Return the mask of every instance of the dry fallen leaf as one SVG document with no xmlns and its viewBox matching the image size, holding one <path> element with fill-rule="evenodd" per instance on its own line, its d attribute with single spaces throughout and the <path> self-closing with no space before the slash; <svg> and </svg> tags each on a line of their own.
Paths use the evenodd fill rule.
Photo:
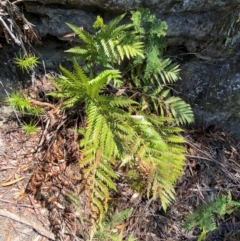
<svg viewBox="0 0 240 241">
<path fill-rule="evenodd" d="M 130 203 L 132 203 L 141 195 L 138 193 L 134 193 L 131 198 L 130 201 Z"/>
<path fill-rule="evenodd" d="M 1 184 L 3 187 L 12 185 L 24 179 L 26 177 L 21 177 L 19 178 L 18 178 L 8 182 L 2 183 Z"/>
</svg>

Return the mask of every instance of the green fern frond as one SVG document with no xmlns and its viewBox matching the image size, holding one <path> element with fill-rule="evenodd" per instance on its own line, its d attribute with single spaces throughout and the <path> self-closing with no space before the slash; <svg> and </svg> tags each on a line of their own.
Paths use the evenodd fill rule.
<svg viewBox="0 0 240 241">
<path fill-rule="evenodd" d="M 112 130 L 113 123 L 111 123 L 112 119 L 108 120 L 104 114 L 104 113 L 99 112 L 98 108 L 99 107 L 93 104 L 95 103 L 90 103 L 87 107 L 87 113 L 88 125 L 83 142 L 86 146 L 86 143 L 93 138 L 93 142 L 92 144 L 96 147 L 98 147 L 105 151 L 105 155 L 109 156 L 107 157 L 119 155 L 119 146 L 115 139 L 115 136 L 113 131 Z"/>
<path fill-rule="evenodd" d="M 180 72 L 179 65 L 171 62 L 173 61 L 168 58 L 165 59 L 159 59 L 157 68 L 154 70 L 153 74 L 158 83 L 169 84 L 169 83 L 173 83 L 180 79 L 179 72 Z M 160 80 L 158 76 L 155 76 L 158 74 L 161 78 Z"/>
<path fill-rule="evenodd" d="M 179 97 L 171 96 L 170 91 L 170 89 L 161 88 L 157 87 L 157 88 L 150 91 L 148 90 L 143 92 L 142 99 L 142 109 L 146 111 L 147 110 L 150 112 L 154 112 L 159 115 L 172 117 L 172 119 L 176 124 L 180 125 L 189 124 L 193 122 L 194 120 L 194 115 L 191 106 L 184 101 L 180 98 Z"/>
<path fill-rule="evenodd" d="M 87 58 L 88 54 L 88 50 L 82 48 L 78 46 L 74 47 L 72 47 L 72 48 L 66 51 L 66 52 L 73 53 L 77 56 L 79 56 L 77 55 L 84 57 L 82 56 L 86 56 Z"/>
<path fill-rule="evenodd" d="M 233 201 L 231 195 L 230 191 L 227 196 L 225 195 L 220 195 L 213 201 L 199 206 L 193 213 L 188 216 L 187 217 L 182 227 L 187 230 L 189 230 L 197 226 L 201 229 L 202 232 L 198 239 L 198 241 L 204 240 L 206 236 L 207 233 L 216 229 L 216 226 L 215 215 L 218 215 L 220 217 L 224 216 L 226 214 L 231 214 L 232 212 L 240 207 L 240 202 Z"/>
<path fill-rule="evenodd" d="M 86 181 L 86 190 L 89 200 L 90 208 L 92 212 L 91 214 L 95 221 L 101 221 L 102 218 L 108 206 L 108 202 L 110 194 L 109 193 L 111 189 L 116 191 L 116 185 L 114 181 L 113 181 L 116 177 L 116 175 L 109 163 L 102 155 L 101 150 L 98 150 L 95 154 L 95 148 L 92 148 L 92 144 L 90 147 L 90 154 L 87 145 L 83 151 L 83 154 L 86 149 L 88 153 L 87 157 L 85 156 L 80 162 L 80 167 L 84 167 L 84 177 Z M 87 169 L 86 167 L 87 164 Z"/>
<path fill-rule="evenodd" d="M 133 235 L 134 234 L 130 234 L 129 237 L 125 237 L 125 240 L 123 237 L 123 230 L 121 230 L 117 232 L 114 229 L 116 226 L 121 224 L 125 219 L 129 218 L 132 213 L 132 209 L 125 209 L 119 212 L 114 212 L 113 216 L 111 217 L 107 213 L 103 219 L 101 223 L 97 224 L 93 230 L 92 236 L 92 240 L 103 241 L 124 241 L 122 240 L 134 241 L 136 240 Z"/>
<path fill-rule="evenodd" d="M 161 201 L 163 209 L 166 211 L 167 207 L 171 204 L 172 200 L 174 200 L 174 197 L 175 191 L 171 181 L 167 181 L 167 180 L 164 173 L 164 175 L 159 172 L 161 171 L 157 171 L 158 166 L 157 166 L 153 164 L 151 165 L 150 163 L 150 170 L 148 176 L 147 195 L 148 197 L 152 196 L 155 199 L 159 197 Z M 170 172 L 167 172 L 166 175 L 171 175 Z"/>
<path fill-rule="evenodd" d="M 104 105 L 108 105 L 112 107 L 125 107 L 133 105 L 137 105 L 138 103 L 129 98 L 118 96 L 113 96 L 101 95 L 103 96 L 99 96 L 99 104 Z"/>
<path fill-rule="evenodd" d="M 103 169 L 99 167 L 96 172 L 96 177 L 98 178 L 108 186 L 108 188 L 112 189 L 116 191 L 116 184 L 110 179 L 112 178 L 116 178 L 116 175 L 112 169 L 110 173 L 109 169 L 111 169 L 111 168 L 109 165 L 108 167 L 108 173 L 106 173 Z M 110 176 L 110 175 L 114 173 L 114 175 Z M 101 187 L 103 185 L 100 185 L 100 189 Z M 105 166 L 107 165 L 105 162 Z M 101 166 L 102 168 L 102 165 Z"/>
<path fill-rule="evenodd" d="M 168 135 L 170 134 L 166 135 L 165 141 L 166 139 L 168 142 L 175 143 L 180 143 L 178 144 L 182 143 L 186 143 L 186 142 L 183 138 L 182 136 L 174 135 Z"/>
<path fill-rule="evenodd" d="M 158 196 L 159 197 L 161 201 L 163 209 L 166 211 L 167 207 L 171 204 L 174 199 L 175 190 L 173 185 L 182 172 L 182 168 L 179 168 L 174 167 L 173 163 L 167 166 L 161 165 L 164 161 L 159 158 L 157 163 L 159 163 L 155 168 L 159 169 L 158 171 L 151 173 L 151 172 L 148 174 L 151 178 L 149 178 L 148 181 L 148 191 L 147 193 L 149 197 L 152 196 L 155 200 Z M 165 161 L 166 163 L 166 160 L 171 161 L 173 160 L 168 157 Z M 145 161 L 150 164 L 148 165 L 153 165 L 152 163 L 146 160 Z M 180 166 L 179 161 L 176 165 Z M 184 162 L 183 164 L 183 159 L 182 162 L 182 167 L 183 167 Z M 153 179 L 151 183 L 150 181 L 151 179 Z M 170 177 L 168 176 L 173 175 Z"/>
<path fill-rule="evenodd" d="M 168 133 L 168 128 L 171 129 L 171 125 L 165 128 L 165 132 L 157 131 L 158 124 L 165 125 L 164 119 L 167 120 L 170 118 L 159 117 L 159 121 L 157 116 L 146 116 L 146 120 L 134 119 L 135 125 L 134 127 L 139 136 L 135 137 L 136 146 L 131 146 L 131 149 L 136 151 L 132 154 L 141 161 L 141 166 L 140 170 L 144 172 L 142 176 L 147 175 L 147 193 L 150 198 L 151 195 L 154 199 L 160 197 L 164 211 L 174 198 L 174 184 L 179 176 L 181 175 L 183 169 L 185 158 L 184 154 L 186 150 L 181 144 L 184 143 L 184 139 L 177 134 L 182 130 L 179 128 L 175 128 Z M 161 126 L 159 126 L 159 130 L 161 130 Z"/>
<path fill-rule="evenodd" d="M 121 60 L 123 60 L 125 55 L 128 59 L 130 59 L 134 57 L 139 56 L 144 57 L 144 55 L 142 53 L 143 43 L 139 42 L 135 43 L 134 43 L 130 45 L 129 44 L 125 44 L 121 46 L 118 46 L 118 50 L 121 56 Z"/>
<path fill-rule="evenodd" d="M 111 230 L 112 229 L 116 226 L 120 224 L 126 219 L 130 217 L 133 211 L 132 209 L 125 209 L 119 212 L 115 212 L 114 214 L 108 222 L 110 226 Z"/>
<path fill-rule="evenodd" d="M 49 95 L 59 98 L 63 98 L 64 100 L 63 104 L 63 108 L 69 108 L 76 104 L 77 103 L 83 100 L 84 96 L 82 91 L 82 85 L 83 79 L 78 79 L 77 76 L 66 69 L 64 67 L 60 66 L 60 68 L 63 74 L 53 79 L 53 80 L 58 87 L 58 90 L 53 92 L 49 93 Z"/>
<path fill-rule="evenodd" d="M 66 98 L 62 106 L 67 108 L 71 107 L 78 102 L 85 100 L 86 101 L 89 99 L 95 98 L 95 95 L 98 95 L 101 89 L 106 86 L 106 84 L 112 81 L 118 81 L 121 77 L 119 71 L 115 70 L 107 70 L 102 72 L 95 78 L 91 80 L 87 77 L 79 65 L 74 60 L 74 71 L 72 72 L 68 71 L 65 67 L 59 66 L 63 74 L 52 80 L 56 83 L 59 89 L 60 90 L 50 93 L 50 95 L 61 98 Z"/>
<path fill-rule="evenodd" d="M 118 63 L 126 57 L 128 58 L 132 58 L 136 56 L 143 56 L 143 43 L 140 42 L 137 35 L 135 35 L 133 30 L 131 30 L 133 24 L 125 24 L 118 26 L 121 20 L 124 18 L 125 14 L 124 14 L 117 17 L 111 21 L 107 24 L 104 24 L 103 19 L 98 16 L 96 21 L 93 25 L 99 29 L 96 33 L 92 35 L 82 29 L 79 29 L 78 27 L 71 24 L 67 24 L 78 36 L 84 43 L 84 45 L 80 47 L 74 47 L 66 51 L 72 53 L 76 55 L 76 57 L 84 59 L 89 66 L 92 72 L 93 64 L 94 63 L 104 66 L 108 66 L 114 63 Z"/>
<path fill-rule="evenodd" d="M 121 33 L 127 28 L 122 25 L 121 28 L 117 28 L 117 27 L 120 22 L 125 16 L 127 14 L 123 14 L 121 15 L 120 15 L 116 17 L 108 23 L 107 27 L 104 30 L 104 35 L 108 37 L 111 36 L 114 38 L 118 37 L 120 32 Z M 128 26 L 128 25 L 124 25 L 126 26 Z"/>
<path fill-rule="evenodd" d="M 111 30 L 113 32 L 110 32 L 111 36 L 118 38 L 120 36 L 121 39 L 121 34 L 119 33 L 128 32 L 126 31 L 131 31 L 132 28 L 133 30 L 133 24 L 131 23 L 129 24 L 122 24 L 118 26 L 117 26 Z"/>
<path fill-rule="evenodd" d="M 192 123 L 194 119 L 194 115 L 191 106 L 181 99 L 182 98 L 171 96 L 173 97 L 169 97 L 165 102 L 166 105 L 169 106 L 171 113 L 176 121 L 177 124 L 182 124 L 182 125 L 190 123 Z"/>
<path fill-rule="evenodd" d="M 112 81 L 119 82 L 119 81 L 121 78 L 120 72 L 117 70 L 113 69 L 111 70 L 107 70 L 103 71 L 96 76 L 98 77 L 93 78 L 90 82 L 89 80 L 89 85 L 91 85 L 91 94 L 94 96 L 98 94 L 102 88 L 106 86 L 106 85 Z"/>
<path fill-rule="evenodd" d="M 67 26 L 73 30 L 84 43 L 90 44 L 94 44 L 94 39 L 88 32 L 83 29 L 78 27 L 78 26 L 68 23 L 66 23 Z M 68 51 L 69 50 L 65 51 L 68 52 Z"/>
</svg>

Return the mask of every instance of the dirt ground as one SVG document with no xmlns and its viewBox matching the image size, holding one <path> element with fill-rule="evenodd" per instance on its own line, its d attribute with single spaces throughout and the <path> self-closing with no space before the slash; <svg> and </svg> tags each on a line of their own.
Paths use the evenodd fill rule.
<svg viewBox="0 0 240 241">
<path fill-rule="evenodd" d="M 7 109 L 1 106 L 1 111 L 0 142 L 0 204 L 0 221 L 2 225 L 0 227 L 0 241 L 8 241 L 12 240 L 17 241 L 24 240 L 39 241 L 50 240 L 47 238 L 52 237 L 54 240 L 54 236 L 49 230 L 48 211 L 39 204 L 30 196 L 26 196 L 25 189 L 27 184 L 32 175 L 34 167 L 34 162 L 33 155 L 36 145 L 38 144 L 39 132 L 38 132 L 33 135 L 25 135 L 15 121 L 7 121 L 10 113 Z"/>
<path fill-rule="evenodd" d="M 77 179 L 74 173 L 76 162 L 59 163 L 52 165 L 48 153 L 58 153 L 58 157 L 62 155 L 61 150 L 55 148 L 64 140 L 55 136 L 56 144 L 47 149 L 45 159 L 36 154 L 43 132 L 40 127 L 35 134 L 26 134 L 19 126 L 14 114 L 1 107 L 0 134 L 0 221 L 0 241 L 33 241 L 62 240 L 66 241 L 83 240 L 81 233 L 87 232 L 87 228 L 78 221 L 79 213 L 72 207 L 71 203 L 67 197 L 66 192 L 70 190 L 77 193 L 82 184 L 70 179 Z M 138 240 L 169 241 L 178 241 L 184 240 L 195 241 L 200 233 L 198 229 L 186 231 L 181 228 L 183 221 L 189 213 L 193 211 L 198 205 L 214 199 L 218 194 L 227 194 L 230 190 L 234 200 L 240 201 L 240 142 L 229 135 L 213 126 L 206 129 L 187 129 L 184 134 L 187 141 L 188 152 L 186 156 L 186 164 L 183 175 L 176 185 L 176 200 L 166 213 L 162 209 L 159 201 L 147 200 L 145 196 L 137 194 L 122 183 L 118 184 L 119 193 L 115 198 L 115 206 L 119 211 L 123 208 L 130 207 L 134 209 L 132 216 L 125 224 L 125 233 L 133 232 Z M 207 241 L 240 241 L 240 222 L 239 211 L 232 214 L 216 220 L 218 228 L 207 236 Z M 68 143 L 72 137 L 71 133 L 66 132 Z"/>
</svg>

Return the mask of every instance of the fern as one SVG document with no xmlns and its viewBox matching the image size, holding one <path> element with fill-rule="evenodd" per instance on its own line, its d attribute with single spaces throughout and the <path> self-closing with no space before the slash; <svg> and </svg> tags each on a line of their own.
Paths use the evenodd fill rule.
<svg viewBox="0 0 240 241">
<path fill-rule="evenodd" d="M 164 76 L 168 78 L 171 76 L 166 74 L 167 68 L 171 61 L 169 59 L 163 60 L 161 58 L 163 54 L 165 47 L 165 43 L 162 37 L 166 35 L 167 26 L 166 22 L 156 19 L 155 15 L 151 14 L 149 10 L 140 8 L 138 11 L 132 12 L 132 18 L 133 24 L 135 31 L 140 37 L 144 42 L 144 52 L 146 57 L 142 58 L 138 57 L 135 62 L 137 64 L 141 64 L 145 63 L 144 72 L 141 73 L 141 78 L 142 76 L 143 81 L 157 74 Z M 176 77 L 172 76 L 174 80 L 174 78 Z"/>
<path fill-rule="evenodd" d="M 133 32 L 128 29 L 132 28 L 132 24 L 118 25 L 125 15 L 124 14 L 117 17 L 106 25 L 104 23 L 103 19 L 98 16 L 93 26 L 99 29 L 94 35 L 90 35 L 87 31 L 78 28 L 78 27 L 71 24 L 67 24 L 77 35 L 83 42 L 83 45 L 80 47 L 74 47 L 66 51 L 72 53 L 77 57 L 84 60 L 91 70 L 93 65 L 108 66 L 112 66 L 113 63 L 119 63 L 126 57 L 129 59 L 138 56 L 143 56 L 143 43 L 139 41 L 138 37 Z"/>
<path fill-rule="evenodd" d="M 110 160 L 106 160 L 99 149 L 95 154 L 95 148 L 91 148 L 90 145 L 85 147 L 84 152 L 83 150 L 84 157 L 80 164 L 81 167 L 88 167 L 83 170 L 84 176 L 85 181 L 86 179 L 87 192 L 88 200 L 90 205 L 90 209 L 92 212 L 92 216 L 91 216 L 93 223 L 97 220 L 102 220 L 103 215 L 107 209 L 108 205 L 108 200 L 110 196 L 109 193 L 109 189 L 116 190 L 115 182 L 112 180 L 116 178 L 116 175 L 112 168 L 109 164 L 111 164 Z"/>
<path fill-rule="evenodd" d="M 148 179 L 147 187 L 149 196 L 151 195 L 155 198 L 160 197 L 165 210 L 173 199 L 174 190 L 173 185 L 181 173 L 184 162 L 184 149 L 181 145 L 184 141 L 182 137 L 177 135 L 182 129 L 165 125 L 166 121 L 170 122 L 174 119 L 143 114 L 143 120 L 136 118 L 122 108 L 137 108 L 137 103 L 129 98 L 120 96 L 104 95 L 100 95 L 102 90 L 112 78 L 119 78 L 118 72 L 114 70 L 109 70 L 101 72 L 97 77 L 90 79 L 86 76 L 76 62 L 74 62 L 74 71 L 70 72 L 61 66 L 61 69 L 65 76 L 60 76 L 55 80 L 59 90 L 51 95 L 66 99 L 62 102 L 64 107 L 70 107 L 80 102 L 85 102 L 87 125 L 83 133 L 84 137 L 81 141 L 82 150 L 84 157 L 79 163 L 83 169 L 93 219 L 102 218 L 104 213 L 107 209 L 107 205 L 110 194 L 110 189 L 115 190 L 115 176 L 112 166 L 118 159 L 124 159 L 127 152 L 130 156 L 139 158 L 144 166 L 149 166 Z"/>
<path fill-rule="evenodd" d="M 61 66 L 62 75 L 54 79 L 58 90 L 50 94 L 63 100 L 62 108 L 71 108 L 80 105 L 85 107 L 86 120 L 80 131 L 83 137 L 80 142 L 80 146 L 83 157 L 80 161 L 81 168 L 90 210 L 92 223 L 101 222 L 108 207 L 108 202 L 112 191 L 116 191 L 116 171 L 123 166 L 129 168 L 133 164 L 138 172 L 137 177 L 141 183 L 141 191 L 146 191 L 148 197 L 160 198 L 164 211 L 174 198 L 174 185 L 177 179 L 181 175 L 185 158 L 184 140 L 180 133 L 182 129 L 175 125 L 193 122 L 193 116 L 190 106 L 179 98 L 170 95 L 170 90 L 164 85 L 175 82 L 178 77 L 179 68 L 168 59 L 161 58 L 163 47 L 159 45 L 165 33 L 166 26 L 164 22 L 157 21 L 153 15 L 148 16 L 140 15 L 146 21 L 137 26 L 133 24 L 119 24 L 125 15 L 121 15 L 107 24 L 99 16 L 93 26 L 98 30 L 93 35 L 73 25 L 69 25 L 84 43 L 81 47 L 69 49 L 77 57 L 84 58 L 87 66 L 88 77 L 74 58 L 73 72 Z M 120 70 L 109 68 L 127 58 L 135 58 L 130 65 L 132 77 L 121 74 Z M 154 57 L 154 62 L 150 63 L 150 53 L 155 54 L 148 50 L 157 48 L 157 53 Z M 126 89 L 125 96 L 116 94 L 115 89 L 118 93 L 119 88 Z M 143 53 L 143 49 L 149 51 L 149 57 Z M 105 66 L 104 71 L 98 71 Z M 142 43 L 140 39 L 144 41 L 144 49 Z M 149 74 L 145 75 L 146 69 Z"/>
<path fill-rule="evenodd" d="M 192 110 L 189 104 L 185 103 L 181 98 L 172 96 L 170 91 L 171 89 L 169 85 L 180 79 L 179 74 L 180 69 L 177 64 L 173 63 L 171 59 L 163 57 L 163 52 L 165 48 L 163 38 L 166 34 L 167 27 L 166 22 L 159 20 L 146 9 L 140 9 L 137 11 L 132 13 L 132 19 L 135 31 L 144 42 L 144 58 L 140 57 L 136 57 L 133 64 L 129 66 L 130 72 L 130 76 L 126 76 L 127 80 L 132 83 L 133 87 L 139 91 L 139 101 L 142 105 L 141 110 L 155 113 L 162 116 L 171 116 L 177 124 L 187 124 L 193 122 L 194 119 Z"/>
<path fill-rule="evenodd" d="M 149 88 L 143 89 L 140 101 L 141 103 L 141 109 L 142 111 L 146 111 L 153 112 L 161 116 L 168 116 L 172 118 L 178 125 L 180 124 L 182 125 L 187 124 L 193 122 L 194 117 L 191 106 L 184 101 L 180 98 L 179 97 L 171 96 L 170 91 L 170 89 L 163 88 L 162 86 L 159 86 L 155 88 L 157 89 L 151 88 L 149 91 Z"/>
<path fill-rule="evenodd" d="M 98 224 L 93 231 L 92 235 L 92 239 L 100 241 L 121 241 L 125 240 L 129 241 L 133 241 L 137 240 L 133 237 L 133 234 L 130 234 L 128 238 L 123 239 L 123 231 L 121 230 L 117 232 L 114 229 L 116 226 L 121 224 L 125 219 L 129 218 L 132 213 L 132 209 L 125 209 L 119 212 L 115 212 L 112 217 L 109 217 L 109 215 L 105 215 L 105 216 L 101 223 Z"/>
<path fill-rule="evenodd" d="M 84 138 L 81 142 L 82 150 L 84 157 L 80 162 L 81 167 L 87 167 L 83 171 L 87 183 L 86 185 L 93 216 L 94 221 L 97 217 L 101 218 L 107 209 L 107 202 L 109 198 L 109 189 L 116 189 L 114 179 L 116 176 L 110 164 L 113 162 L 112 159 L 122 156 L 128 146 L 126 140 L 131 140 L 135 134 L 134 130 L 128 122 L 128 120 L 132 119 L 130 114 L 122 110 L 122 107 L 126 107 L 130 105 L 136 104 L 136 102 L 128 98 L 106 95 L 99 95 L 101 91 L 111 79 L 119 78 L 119 72 L 115 70 L 107 70 L 102 72 L 96 77 L 90 80 L 83 72 L 75 61 L 73 74 L 63 67 L 61 69 L 65 76 L 60 76 L 54 80 L 60 89 L 56 92 L 50 94 L 56 97 L 64 98 L 63 107 L 68 108 L 80 102 L 84 102 L 86 107 L 87 127 L 83 132 Z"/>
<path fill-rule="evenodd" d="M 141 140 L 138 145 L 138 147 L 135 146 L 136 151 L 135 156 L 137 156 L 141 163 L 143 174 L 147 175 L 147 195 L 155 198 L 159 197 L 162 203 L 163 209 L 166 210 L 166 209 L 174 198 L 174 193 L 175 193 L 173 185 L 181 174 L 185 159 L 184 155 L 185 149 L 181 144 L 184 143 L 184 139 L 180 136 L 176 135 L 182 130 L 179 128 L 173 128 L 169 126 L 167 127 L 164 122 L 164 118 L 154 116 L 146 116 L 147 122 L 142 124 L 142 120 L 136 131 L 140 131 L 141 135 Z"/>
<path fill-rule="evenodd" d="M 224 216 L 226 214 L 230 214 L 235 210 L 240 207 L 240 202 L 233 201 L 232 198 L 230 191 L 227 196 L 225 195 L 221 195 L 217 196 L 216 200 L 200 206 L 191 214 L 187 217 L 184 223 L 183 228 L 189 230 L 197 226 L 201 229 L 201 233 L 198 239 L 198 241 L 204 240 L 206 237 L 207 233 L 216 229 L 216 226 L 215 215 L 218 215 L 220 217 Z"/>
</svg>

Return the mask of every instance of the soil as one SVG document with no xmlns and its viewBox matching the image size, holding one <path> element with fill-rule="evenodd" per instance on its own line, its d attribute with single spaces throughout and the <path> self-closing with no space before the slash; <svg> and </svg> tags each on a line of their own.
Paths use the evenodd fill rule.
<svg viewBox="0 0 240 241">
<path fill-rule="evenodd" d="M 25 192 L 25 188 L 31 177 L 34 169 L 34 159 L 33 154 L 39 138 L 39 131 L 31 135 L 26 135 L 18 125 L 17 120 L 8 120 L 12 113 L 11 109 L 2 106 L 0 110 L 1 115 L 0 138 L 0 161 L 1 165 L 0 172 L 0 220 L 1 224 L 0 231 L 0 241 L 15 240 L 13 241 L 27 240 L 31 241 L 36 240 L 49 240 L 43 235 L 45 230 L 49 236 L 54 237 L 49 230 L 48 211 L 46 208 L 41 207 L 31 196 L 27 196 Z M 43 230 L 43 233 L 37 232 L 37 230 Z"/>
<path fill-rule="evenodd" d="M 47 135 L 40 126 L 36 133 L 27 134 L 20 127 L 15 114 L 1 106 L 0 147 L 0 223 L 0 241 L 19 241 L 74 240 L 83 240 L 84 232 L 88 232 L 88 228 L 80 221 L 82 213 L 73 206 L 68 194 L 73 192 L 78 203 L 85 203 L 75 194 L 81 192 L 82 184 L 77 179 L 77 163 L 78 155 L 77 148 L 74 144 L 75 139 L 73 131 L 67 129 L 59 136 L 54 130 L 59 129 L 59 125 L 55 126 Z M 145 196 L 137 193 L 123 183 L 118 183 L 118 193 L 113 199 L 114 209 L 119 210 L 129 207 L 133 208 L 132 216 L 123 224 L 125 228 L 124 235 L 133 231 L 138 240 L 169 241 L 187 240 L 196 241 L 201 231 L 196 228 L 189 231 L 183 230 L 181 227 L 186 216 L 194 210 L 198 205 L 214 199 L 218 194 L 226 194 L 230 191 L 234 200 L 240 200 L 240 142 L 229 135 L 213 126 L 206 129 L 187 129 L 184 133 L 188 150 L 186 157 L 186 165 L 182 176 L 176 184 L 176 191 L 175 202 L 164 212 L 159 201 L 147 200 Z M 207 241 L 235 241 L 240 240 L 240 223 L 239 212 L 235 211 L 230 215 L 226 215 L 222 218 L 216 217 L 217 229 L 207 235 Z M 71 156 L 64 156 L 64 150 L 61 146 L 67 147 Z M 43 138 L 48 145 L 40 149 Z M 73 153 L 77 153 L 73 158 Z M 47 142 L 48 138 L 51 142 Z"/>
</svg>

